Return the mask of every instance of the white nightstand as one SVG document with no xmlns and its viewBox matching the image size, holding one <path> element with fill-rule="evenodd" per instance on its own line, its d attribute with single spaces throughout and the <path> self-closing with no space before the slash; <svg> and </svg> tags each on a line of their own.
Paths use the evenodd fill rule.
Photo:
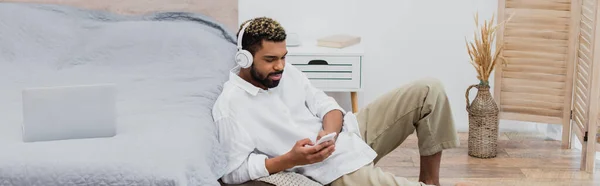
<svg viewBox="0 0 600 186">
<path fill-rule="evenodd" d="M 364 51 L 363 47 L 361 43 L 341 49 L 324 47 L 320 47 L 316 45 L 316 41 L 311 41 L 307 42 L 302 42 L 302 45 L 294 47 L 288 45 L 288 54 L 286 58 L 286 62 L 290 63 L 305 73 L 314 86 L 326 92 L 351 92 L 352 111 L 356 113 L 358 110 L 357 92 L 361 91 L 362 87 L 362 66 Z"/>
</svg>

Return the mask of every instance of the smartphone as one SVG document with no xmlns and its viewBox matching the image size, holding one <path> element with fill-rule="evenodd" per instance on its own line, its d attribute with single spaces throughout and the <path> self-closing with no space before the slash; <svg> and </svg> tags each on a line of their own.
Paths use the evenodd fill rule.
<svg viewBox="0 0 600 186">
<path fill-rule="evenodd" d="M 334 139 L 337 133 L 335 132 L 328 134 L 319 139 L 316 144 L 319 145 L 317 144 L 321 144 L 325 142 L 330 141 Z"/>
</svg>

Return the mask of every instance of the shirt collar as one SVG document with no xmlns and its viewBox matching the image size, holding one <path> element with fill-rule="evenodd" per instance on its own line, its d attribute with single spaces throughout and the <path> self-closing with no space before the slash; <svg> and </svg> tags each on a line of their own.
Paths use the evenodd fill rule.
<svg viewBox="0 0 600 186">
<path fill-rule="evenodd" d="M 236 66 L 230 71 L 230 75 L 229 77 L 232 82 L 237 86 L 241 88 L 250 94 L 254 96 L 256 96 L 257 95 L 259 91 L 261 91 L 263 90 L 259 88 L 250 83 L 243 79 L 238 75 L 240 71 L 241 67 L 240 66 Z"/>
</svg>

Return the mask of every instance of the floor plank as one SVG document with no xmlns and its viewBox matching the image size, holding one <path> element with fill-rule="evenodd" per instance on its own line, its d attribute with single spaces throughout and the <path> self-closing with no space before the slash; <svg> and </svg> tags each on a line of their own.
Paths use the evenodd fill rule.
<svg viewBox="0 0 600 186">
<path fill-rule="evenodd" d="M 496 158 L 482 159 L 468 156 L 468 133 L 460 133 L 459 137 L 461 144 L 460 148 L 450 149 L 443 152 L 440 173 L 440 180 L 443 185 L 453 185 L 458 182 L 465 182 L 474 185 L 503 185 L 513 185 L 518 186 L 522 185 L 533 186 L 538 185 L 563 186 L 587 186 L 600 185 L 600 161 L 598 161 L 596 175 L 580 171 L 581 151 L 574 149 L 561 149 L 560 141 L 549 139 L 542 135 L 538 134 L 509 132 L 511 133 L 501 133 L 498 138 L 498 154 Z M 405 177 L 410 180 L 418 180 L 420 160 L 418 145 L 418 141 L 415 135 L 411 135 L 401 146 L 380 160 L 376 165 L 385 171 L 388 171 L 398 176 Z"/>
</svg>

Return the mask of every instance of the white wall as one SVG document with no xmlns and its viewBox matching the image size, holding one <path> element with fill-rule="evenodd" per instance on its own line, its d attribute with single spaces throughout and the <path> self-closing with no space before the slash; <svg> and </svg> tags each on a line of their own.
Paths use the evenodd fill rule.
<svg viewBox="0 0 600 186">
<path fill-rule="evenodd" d="M 253 17 L 266 16 L 276 19 L 290 32 L 298 33 L 304 39 L 312 39 L 331 34 L 342 33 L 360 35 L 365 46 L 365 61 L 363 65 L 363 82 L 365 91 L 359 94 L 359 102 L 362 107 L 384 93 L 405 83 L 424 77 L 434 77 L 443 80 L 452 105 L 458 130 L 468 131 L 468 117 L 465 108 L 465 92 L 468 85 L 480 83 L 476 78 L 476 73 L 468 61 L 468 56 L 465 46 L 465 37 L 472 37 L 475 26 L 473 15 L 479 10 L 480 19 L 489 19 L 497 10 L 497 0 L 459 0 L 455 1 L 443 0 L 324 0 L 247 0 L 239 2 L 239 21 L 242 22 Z M 540 127 L 546 131 L 546 125 L 539 125 L 502 121 L 500 127 L 504 130 L 535 130 Z M 344 108 L 351 110 L 349 94 L 332 94 Z M 477 90 L 472 90 L 471 101 Z M 392 78 L 383 79 L 387 76 Z"/>
</svg>

